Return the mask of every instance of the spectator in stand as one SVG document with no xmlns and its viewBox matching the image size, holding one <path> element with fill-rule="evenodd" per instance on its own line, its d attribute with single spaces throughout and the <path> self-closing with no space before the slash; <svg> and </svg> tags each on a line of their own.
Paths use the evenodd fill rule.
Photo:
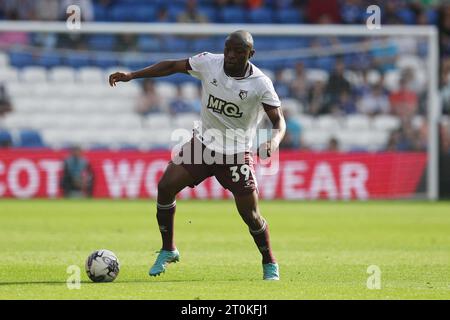
<svg viewBox="0 0 450 320">
<path fill-rule="evenodd" d="M 323 81 L 316 81 L 312 86 L 311 90 L 309 90 L 308 97 L 308 103 L 306 109 L 306 113 L 310 114 L 311 115 L 317 115 L 327 113 L 326 111 L 325 104 L 325 85 Z"/>
<path fill-rule="evenodd" d="M 87 159 L 83 158 L 81 148 L 77 147 L 73 147 L 69 156 L 63 161 L 63 174 L 61 182 L 61 186 L 64 197 L 82 197 L 86 196 L 91 197 L 93 190 L 93 185 L 94 177 L 92 169 Z"/>
<path fill-rule="evenodd" d="M 60 16 L 60 0 L 38 0 L 40 1 L 35 1 L 36 11 L 36 17 L 38 20 L 49 21 L 55 21 L 59 20 Z"/>
<path fill-rule="evenodd" d="M 358 24 L 362 22 L 363 14 L 365 10 L 362 3 L 361 4 L 361 0 L 344 0 L 341 6 L 341 9 L 340 13 L 342 20 L 343 23 L 348 24 Z"/>
<path fill-rule="evenodd" d="M 337 115 L 347 115 L 357 113 L 357 108 L 353 98 L 349 91 L 343 91 L 340 96 L 339 100 L 336 104 L 336 110 L 332 110 L 332 114 L 333 113 Z"/>
<path fill-rule="evenodd" d="M 441 57 L 446 57 L 450 56 L 450 3 L 445 3 L 445 2 L 441 4 L 438 10 L 438 25 L 439 35 L 440 53 Z"/>
<path fill-rule="evenodd" d="M 450 58 L 446 58 L 448 59 L 443 60 L 442 66 L 441 77 L 441 91 L 440 96 L 441 94 L 442 108 L 442 113 L 446 115 L 450 115 Z"/>
<path fill-rule="evenodd" d="M 161 112 L 161 103 L 160 98 L 157 93 L 155 89 L 153 80 L 149 79 L 145 79 L 142 83 L 142 90 L 141 94 L 138 99 L 135 109 L 136 112 L 143 117 L 145 117 L 150 114 L 157 113 Z"/>
<path fill-rule="evenodd" d="M 25 32 L 17 31 L 9 31 L 5 32 L 0 32 L 0 44 L 2 44 L 2 46 L 17 45 L 28 45 L 30 42 L 30 37 L 29 33 Z M 6 20 L 19 20 L 19 17 L 17 11 L 6 11 L 5 16 Z"/>
<path fill-rule="evenodd" d="M 329 107 L 339 101 L 339 98 L 342 92 L 351 92 L 351 86 L 348 80 L 344 76 L 345 65 L 341 59 L 338 59 L 335 64 L 334 71 L 331 73 L 325 90 L 327 103 L 330 105 Z"/>
<path fill-rule="evenodd" d="M 7 17 L 14 16 L 18 20 L 36 20 L 36 2 L 38 1 L 32 0 L 2 0 L 0 3 L 0 10 L 4 12 L 6 19 L 10 19 Z"/>
<path fill-rule="evenodd" d="M 177 86 L 177 96 L 170 102 L 169 107 L 169 111 L 171 115 L 175 115 L 179 113 L 182 113 L 193 112 L 192 107 L 189 103 L 187 103 L 185 98 L 183 97 L 182 92 L 181 86 Z"/>
<path fill-rule="evenodd" d="M 394 115 L 398 116 L 403 119 L 409 119 L 418 112 L 418 97 L 416 93 L 408 88 L 408 83 L 406 78 L 402 77 L 399 83 L 399 89 L 391 93 L 390 98 L 391 110 Z"/>
<path fill-rule="evenodd" d="M 372 116 L 380 114 L 386 114 L 390 112 L 390 105 L 388 96 L 385 93 L 382 85 L 380 82 L 371 87 L 370 91 L 364 94 L 361 98 L 359 102 L 358 107 L 359 112 Z"/>
<path fill-rule="evenodd" d="M 264 5 L 264 0 L 246 0 L 246 7 L 251 10 L 257 9 L 263 7 Z"/>
<path fill-rule="evenodd" d="M 12 111 L 12 106 L 9 98 L 7 94 L 6 89 L 2 83 L 0 83 L 0 118 L 1 118 L 7 113 Z"/>
<path fill-rule="evenodd" d="M 289 87 L 283 78 L 283 71 L 282 69 L 278 69 L 275 74 L 275 76 L 274 87 L 277 93 L 280 98 L 286 98 L 290 96 L 290 91 Z"/>
<path fill-rule="evenodd" d="M 137 37 L 135 34 L 131 34 L 127 33 L 128 34 L 119 34 L 116 42 L 115 49 L 117 51 L 122 52 L 126 51 L 131 52 L 136 52 L 138 51 L 137 44 Z"/>
<path fill-rule="evenodd" d="M 196 0 L 187 0 L 186 4 L 186 8 L 185 11 L 178 16 L 177 21 L 181 23 L 204 23 L 208 22 L 208 18 L 198 12 Z"/>
<path fill-rule="evenodd" d="M 307 9 L 306 7 L 308 20 L 311 23 L 318 23 L 325 15 L 330 23 L 340 23 L 340 14 L 339 5 L 337 0 L 308 0 L 307 5 Z"/>
<path fill-rule="evenodd" d="M 413 129 L 410 123 L 406 121 L 402 123 L 402 127 L 399 129 L 391 133 L 386 149 L 389 151 L 419 151 L 423 150 L 423 146 L 420 144 L 418 132 Z"/>
<path fill-rule="evenodd" d="M 329 140 L 328 145 L 326 151 L 331 152 L 339 152 L 339 144 L 338 140 L 334 137 L 333 137 Z"/>
<path fill-rule="evenodd" d="M 292 97 L 298 99 L 302 104 L 306 104 L 308 100 L 308 85 L 305 72 L 304 65 L 301 61 L 295 65 L 295 76 L 291 83 L 290 88 L 291 93 Z"/>
</svg>

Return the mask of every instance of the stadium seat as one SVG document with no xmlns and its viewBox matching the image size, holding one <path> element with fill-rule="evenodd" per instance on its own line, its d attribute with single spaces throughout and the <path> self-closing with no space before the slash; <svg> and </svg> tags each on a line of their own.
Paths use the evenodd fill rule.
<svg viewBox="0 0 450 320">
<path fill-rule="evenodd" d="M 38 56 L 37 61 L 38 64 L 47 68 L 55 67 L 56 66 L 61 65 L 62 59 L 62 58 L 59 53 L 49 52 L 44 52 Z"/>
<path fill-rule="evenodd" d="M 3 68 L 9 67 L 10 61 L 9 62 L 9 57 L 6 53 L 2 52 L 0 52 L 0 69 L 5 69 Z"/>
<path fill-rule="evenodd" d="M 12 99 L 17 98 L 25 97 L 27 96 L 34 95 L 35 88 L 35 84 L 34 83 L 14 82 L 8 83 L 7 81 L 6 86 L 6 88 L 9 95 Z"/>
<path fill-rule="evenodd" d="M 117 4 L 111 8 L 110 16 L 112 21 L 129 22 L 154 22 L 156 19 L 156 11 L 155 7 L 150 5 L 128 4 Z"/>
<path fill-rule="evenodd" d="M 351 130 L 355 130 L 355 131 L 359 130 L 363 131 L 364 130 L 369 130 L 370 126 L 370 121 L 368 117 L 366 115 L 362 114 L 357 114 L 355 115 L 348 115 L 345 120 L 345 125 L 346 129 Z"/>
<path fill-rule="evenodd" d="M 339 119 L 334 116 L 330 115 L 322 115 L 315 119 L 315 128 L 327 131 L 333 132 L 338 131 L 342 128 L 340 124 Z"/>
<path fill-rule="evenodd" d="M 402 8 L 396 12 L 398 17 L 399 17 L 404 24 L 408 24 L 410 25 L 415 24 L 416 20 L 416 16 L 414 12 L 411 10 L 407 8 Z"/>
<path fill-rule="evenodd" d="M 78 68 L 86 66 L 92 66 L 91 57 L 89 54 L 81 53 L 74 53 L 72 52 L 65 57 L 65 60 L 66 64 L 74 68 Z"/>
<path fill-rule="evenodd" d="M 19 80 L 19 73 L 17 69 L 13 67 L 6 67 L 4 68 L 0 68 L 0 82 L 7 82 L 8 84 L 13 83 L 17 83 Z"/>
<path fill-rule="evenodd" d="M 138 41 L 137 43 L 139 50 L 144 51 L 156 51 L 161 50 L 161 42 L 159 39 L 152 36 L 144 35 L 142 35 L 138 37 Z"/>
<path fill-rule="evenodd" d="M 109 51 L 113 50 L 116 44 L 116 37 L 112 35 L 106 34 L 108 35 L 93 35 L 89 37 L 88 43 L 89 47 L 94 50 L 98 50 Z"/>
<path fill-rule="evenodd" d="M 18 51 L 10 51 L 9 55 L 9 59 L 12 66 L 19 68 L 25 67 L 26 66 L 30 66 L 35 64 L 34 58 L 32 54 L 33 53 L 28 52 Z"/>
<path fill-rule="evenodd" d="M 5 146 L 10 146 L 14 143 L 13 142 L 12 136 L 10 132 L 2 129 L 0 129 L 0 147 Z"/>
<path fill-rule="evenodd" d="M 168 129 L 171 127 L 171 121 L 172 123 L 170 116 L 164 113 L 159 113 L 157 114 L 152 114 L 146 117 L 144 123 L 145 128 L 147 128 L 151 130 Z"/>
<path fill-rule="evenodd" d="M 298 100 L 291 98 L 286 98 L 281 100 L 281 105 L 283 109 L 288 111 L 292 117 L 293 116 L 303 112 L 303 106 Z"/>
<path fill-rule="evenodd" d="M 174 52 L 186 52 L 190 50 L 191 42 L 190 40 L 183 38 L 171 36 L 164 38 L 163 47 L 163 49 L 167 51 Z M 204 51 L 204 49 L 201 50 Z"/>
<path fill-rule="evenodd" d="M 176 116 L 173 120 L 173 128 L 176 129 L 181 129 L 192 130 L 194 127 L 194 123 L 195 121 L 199 121 L 200 117 L 198 114 L 194 113 L 186 113 L 184 114 L 180 114 Z"/>
<path fill-rule="evenodd" d="M 248 21 L 251 23 L 273 23 L 274 19 L 271 10 L 266 8 L 257 8 L 259 9 L 254 9 L 249 11 L 248 16 Z"/>
<path fill-rule="evenodd" d="M 307 69 L 306 72 L 306 80 L 310 83 L 314 83 L 318 81 L 324 82 L 325 83 L 328 81 L 329 73 L 324 70 L 316 69 Z"/>
<path fill-rule="evenodd" d="M 300 11 L 291 8 L 287 8 L 285 9 L 281 9 L 276 11 L 275 14 L 275 21 L 282 24 L 296 24 L 303 23 L 304 19 L 300 13 Z"/>
<path fill-rule="evenodd" d="M 303 143 L 307 146 L 311 147 L 314 150 L 321 150 L 325 149 L 329 141 L 332 136 L 332 133 L 328 131 L 311 129 L 312 130 L 305 130 L 302 136 Z"/>
<path fill-rule="evenodd" d="M 219 20 L 218 14 L 216 9 L 213 7 L 207 7 L 201 6 L 200 8 L 199 6 L 198 12 L 202 15 L 203 15 L 207 18 L 209 22 L 218 22 Z"/>
<path fill-rule="evenodd" d="M 87 83 L 101 83 L 105 81 L 106 81 L 106 79 L 103 72 L 100 68 L 94 67 L 83 67 L 78 70 L 77 75 L 77 79 L 82 82 Z"/>
<path fill-rule="evenodd" d="M 399 88 L 399 84 L 400 78 L 401 77 L 400 70 L 396 69 L 392 69 L 394 70 L 389 70 L 385 73 L 384 84 L 385 88 L 389 90 L 390 91 L 394 91 L 398 89 Z"/>
<path fill-rule="evenodd" d="M 29 122 L 28 120 L 30 116 L 30 115 L 25 116 L 23 113 L 12 112 L 14 113 L 7 114 L 4 118 L 3 123 L 4 128 L 9 129 L 25 129 L 30 128 Z"/>
<path fill-rule="evenodd" d="M 185 83 L 181 84 L 181 89 L 183 98 L 189 101 L 195 100 L 196 99 L 199 97 L 199 90 L 197 85 L 193 83 L 189 82 L 187 83 Z"/>
<path fill-rule="evenodd" d="M 73 68 L 61 66 L 57 66 L 59 67 L 55 67 L 50 70 L 49 69 L 48 75 L 49 81 L 57 83 L 67 83 L 69 84 L 74 82 L 75 80 L 75 73 L 73 69 Z"/>
<path fill-rule="evenodd" d="M 167 12 L 169 19 L 170 22 L 176 22 L 180 14 L 185 11 L 185 6 L 183 5 L 178 5 L 174 4 L 167 7 Z"/>
<path fill-rule="evenodd" d="M 95 53 L 92 58 L 93 60 L 94 65 L 100 68 L 108 68 L 114 66 L 118 64 L 118 59 L 117 55 L 109 53 Z"/>
<path fill-rule="evenodd" d="M 294 118 L 300 125 L 303 129 L 308 130 L 313 129 L 314 125 L 314 120 L 312 116 L 311 116 L 303 114 L 299 115 L 293 116 L 293 120 Z"/>
<path fill-rule="evenodd" d="M 21 74 L 21 79 L 26 82 L 46 82 L 47 80 L 47 72 L 45 68 L 38 66 L 29 66 L 31 67 L 26 67 L 22 69 Z"/>
<path fill-rule="evenodd" d="M 246 18 L 244 10 L 240 7 L 234 6 L 230 7 L 226 7 L 222 10 L 221 15 L 222 21 L 225 23 L 244 23 L 246 22 Z"/>
<path fill-rule="evenodd" d="M 27 130 L 21 130 L 19 133 L 19 138 L 20 136 L 18 147 L 35 148 L 45 147 L 44 146 L 44 144 L 40 135 L 38 131 L 29 129 Z"/>
<path fill-rule="evenodd" d="M 399 129 L 401 125 L 401 123 L 400 119 L 394 116 L 390 115 L 380 115 L 375 117 L 372 121 L 372 125 L 373 129 L 377 130 L 386 131 L 391 131 Z"/>
</svg>

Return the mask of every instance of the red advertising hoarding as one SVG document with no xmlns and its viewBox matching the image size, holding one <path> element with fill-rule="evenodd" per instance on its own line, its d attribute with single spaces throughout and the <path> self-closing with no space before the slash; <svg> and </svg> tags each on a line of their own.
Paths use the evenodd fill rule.
<svg viewBox="0 0 450 320">
<path fill-rule="evenodd" d="M 426 167 L 426 153 L 341 153 L 280 151 L 279 163 L 268 170 L 267 166 L 257 165 L 256 171 L 260 196 L 265 199 L 353 199 L 408 198 L 414 196 L 417 191 Z M 170 158 L 170 152 L 102 151 L 91 151 L 84 154 L 92 166 L 95 174 L 94 197 L 101 198 L 155 198 L 157 193 L 157 184 Z M 64 151 L 11 149 L 0 151 L 0 197 L 33 198 L 53 198 L 62 196 L 59 184 L 62 171 L 62 161 L 68 154 Z M 180 193 L 181 198 L 222 198 L 231 197 L 230 193 L 225 191 L 213 177 L 193 189 L 187 188 Z"/>
</svg>

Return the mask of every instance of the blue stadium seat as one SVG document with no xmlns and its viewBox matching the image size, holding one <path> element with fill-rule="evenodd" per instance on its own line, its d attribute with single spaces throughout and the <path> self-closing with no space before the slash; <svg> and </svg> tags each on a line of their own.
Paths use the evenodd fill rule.
<svg viewBox="0 0 450 320">
<path fill-rule="evenodd" d="M 115 66 L 119 65 L 118 64 L 118 60 L 114 54 L 102 53 L 100 54 L 95 54 L 93 57 L 93 63 L 97 66 L 101 68 L 107 68 Z"/>
<path fill-rule="evenodd" d="M 141 35 L 138 39 L 137 43 L 139 50 L 146 51 L 160 51 L 161 49 L 161 41 L 157 38 L 150 36 L 145 35 Z"/>
<path fill-rule="evenodd" d="M 414 13 L 412 10 L 405 8 L 401 9 L 397 12 L 398 17 L 400 18 L 403 23 L 408 24 L 415 24 L 416 18 Z"/>
<path fill-rule="evenodd" d="M 198 10 L 199 13 L 207 17 L 209 22 L 217 22 L 219 21 L 218 16 L 218 14 L 215 8 L 213 7 L 200 7 Z"/>
<path fill-rule="evenodd" d="M 111 18 L 113 21 L 134 22 L 151 22 L 156 20 L 156 6 L 141 4 L 143 5 L 133 4 L 119 4 L 114 6 L 111 10 Z"/>
<path fill-rule="evenodd" d="M 216 52 L 221 51 L 222 49 L 219 45 L 219 40 L 215 38 L 199 38 L 201 39 L 196 39 L 192 41 L 192 50 L 196 53 L 205 52 L 203 51 Z"/>
<path fill-rule="evenodd" d="M 284 24 L 295 24 L 304 23 L 304 19 L 299 10 L 291 9 L 283 9 L 276 11 L 275 16 L 275 18 L 276 22 Z"/>
<path fill-rule="evenodd" d="M 99 4 L 94 4 L 93 8 L 94 10 L 94 17 L 95 21 L 109 21 L 109 9 L 106 7 Z"/>
<path fill-rule="evenodd" d="M 94 35 L 89 38 L 88 42 L 91 49 L 97 50 L 112 51 L 116 43 L 116 39 L 114 35 Z"/>
<path fill-rule="evenodd" d="M 26 130 L 21 130 L 19 134 L 20 139 L 19 142 L 19 147 L 35 148 L 44 147 L 44 144 L 42 140 L 41 136 L 38 131 L 28 129 Z"/>
<path fill-rule="evenodd" d="M 176 22 L 180 14 L 185 11 L 185 6 L 173 5 L 171 5 L 167 7 L 167 12 L 169 17 L 169 21 L 174 22 Z"/>
<path fill-rule="evenodd" d="M 272 23 L 274 20 L 271 9 L 262 8 L 258 8 L 260 9 L 255 9 L 250 11 L 248 14 L 248 21 L 251 23 Z"/>
<path fill-rule="evenodd" d="M 38 64 L 40 65 L 48 68 L 61 65 L 62 61 L 62 59 L 60 55 L 56 53 L 50 52 L 45 52 L 40 55 L 38 59 Z"/>
<path fill-rule="evenodd" d="M 185 38 L 175 37 L 166 37 L 164 40 L 164 45 L 163 43 L 164 50 L 175 52 L 185 52 L 190 50 L 190 47 L 191 41 Z"/>
<path fill-rule="evenodd" d="M 13 142 L 12 137 L 12 135 L 8 131 L 0 129 L 0 147 L 11 146 Z"/>
<path fill-rule="evenodd" d="M 438 20 L 438 13 L 437 11 L 433 9 L 428 9 L 430 10 L 427 10 L 426 14 L 428 21 L 429 24 L 437 24 Z"/>
<path fill-rule="evenodd" d="M 91 59 L 90 55 L 83 53 L 70 53 L 66 56 L 65 63 L 68 65 L 74 68 L 78 68 L 91 65 Z"/>
<path fill-rule="evenodd" d="M 246 18 L 244 10 L 240 7 L 235 6 L 231 7 L 225 7 L 222 11 L 222 21 L 225 23 L 242 23 L 246 22 Z"/>
<path fill-rule="evenodd" d="M 34 59 L 32 54 L 28 52 L 18 51 L 10 51 L 9 56 L 10 63 L 15 67 L 19 67 L 19 68 L 32 65 L 35 64 Z"/>
</svg>

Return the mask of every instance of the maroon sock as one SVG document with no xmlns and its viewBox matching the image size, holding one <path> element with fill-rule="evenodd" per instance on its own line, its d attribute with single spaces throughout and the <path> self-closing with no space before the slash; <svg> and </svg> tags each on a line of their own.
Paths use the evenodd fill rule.
<svg viewBox="0 0 450 320">
<path fill-rule="evenodd" d="M 276 261 L 273 255 L 270 244 L 269 229 L 267 224 L 265 220 L 263 220 L 263 225 L 261 229 L 257 230 L 249 230 L 262 256 L 262 262 L 263 264 L 270 263 L 275 263 Z"/>
<path fill-rule="evenodd" d="M 160 204 L 157 204 L 157 219 L 162 239 L 162 249 L 165 250 L 171 250 L 169 251 L 175 250 L 174 237 L 174 218 L 176 207 L 176 201 L 172 202 L 174 203 L 164 205 Z"/>
</svg>

